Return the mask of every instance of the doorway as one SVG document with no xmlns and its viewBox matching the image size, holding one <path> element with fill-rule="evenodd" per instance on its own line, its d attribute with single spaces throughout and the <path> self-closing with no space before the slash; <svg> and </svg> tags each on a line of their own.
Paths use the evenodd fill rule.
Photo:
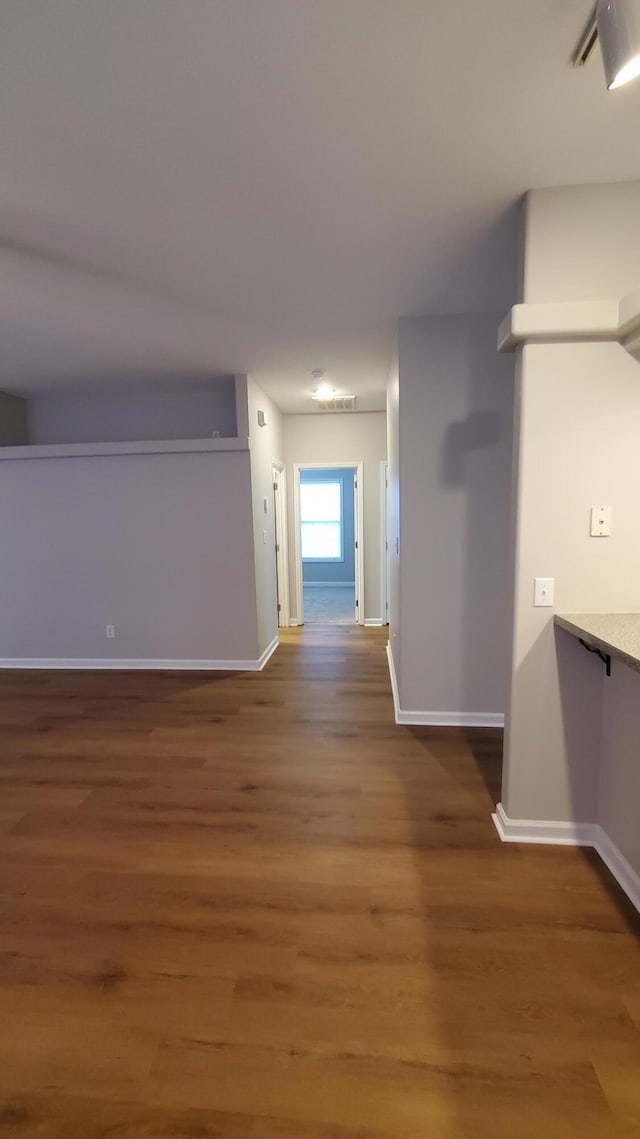
<svg viewBox="0 0 640 1139">
<path fill-rule="evenodd" d="M 363 558 L 362 463 L 336 463 L 332 464 L 295 464 L 294 469 L 296 596 L 300 623 L 335 624 L 363 623 Z"/>
</svg>

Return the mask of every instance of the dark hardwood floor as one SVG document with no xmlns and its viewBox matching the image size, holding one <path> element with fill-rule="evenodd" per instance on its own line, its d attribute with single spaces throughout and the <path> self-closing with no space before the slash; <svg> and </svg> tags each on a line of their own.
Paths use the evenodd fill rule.
<svg viewBox="0 0 640 1139">
<path fill-rule="evenodd" d="M 280 648 L 262 674 L 0 674 L 0 1139 L 362 1139 L 629 1139 L 640 1136 L 640 975 L 636 915 L 595 856 L 581 850 L 501 845 L 489 817 L 499 791 L 501 734 L 494 730 L 420 729 L 395 726 L 384 651 L 386 631 L 353 626 L 286 631 Z"/>
</svg>

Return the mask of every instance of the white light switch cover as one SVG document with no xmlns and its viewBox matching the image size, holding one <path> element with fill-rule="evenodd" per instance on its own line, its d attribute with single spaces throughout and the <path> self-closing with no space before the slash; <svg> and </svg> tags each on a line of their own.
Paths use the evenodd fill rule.
<svg viewBox="0 0 640 1139">
<path fill-rule="evenodd" d="M 553 606 L 554 600 L 554 578 L 534 578 L 534 607 L 549 607 Z"/>
</svg>

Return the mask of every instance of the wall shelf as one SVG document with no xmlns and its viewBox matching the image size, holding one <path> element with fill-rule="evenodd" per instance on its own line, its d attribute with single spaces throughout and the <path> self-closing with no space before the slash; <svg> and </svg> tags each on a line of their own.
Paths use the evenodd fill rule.
<svg viewBox="0 0 640 1139">
<path fill-rule="evenodd" d="M 518 304 L 512 307 L 499 326 L 498 335 L 498 352 L 512 352 L 527 343 L 550 343 L 554 342 L 599 340 L 618 342 L 636 359 L 640 359 L 640 290 L 619 299 L 551 303 Z"/>
<path fill-rule="evenodd" d="M 0 447 L 0 461 L 105 456 L 111 456 L 183 453 L 211 453 L 249 450 L 249 439 L 245 437 L 218 438 L 109 442 L 28 445 Z"/>
<path fill-rule="evenodd" d="M 577 638 L 584 647 L 590 651 L 598 653 L 607 665 L 607 658 L 617 659 L 635 671 L 640 671 L 640 612 L 624 613 L 554 614 L 554 624 Z M 610 675 L 610 661 L 607 675 Z"/>
</svg>

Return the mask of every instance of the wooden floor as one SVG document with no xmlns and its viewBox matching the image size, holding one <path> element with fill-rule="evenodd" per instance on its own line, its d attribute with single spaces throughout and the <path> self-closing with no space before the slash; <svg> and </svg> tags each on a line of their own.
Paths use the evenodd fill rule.
<svg viewBox="0 0 640 1139">
<path fill-rule="evenodd" d="M 576 850 L 501 845 L 489 818 L 499 783 L 500 734 L 494 730 L 414 729 L 394 725 L 384 651 L 387 630 L 332 627 L 289 631 L 263 674 L 4 674 L 0 676 L 0 1138 L 91 1139 L 612 1139 L 640 1137 L 640 973 L 635 915 L 594 855 Z"/>
</svg>

